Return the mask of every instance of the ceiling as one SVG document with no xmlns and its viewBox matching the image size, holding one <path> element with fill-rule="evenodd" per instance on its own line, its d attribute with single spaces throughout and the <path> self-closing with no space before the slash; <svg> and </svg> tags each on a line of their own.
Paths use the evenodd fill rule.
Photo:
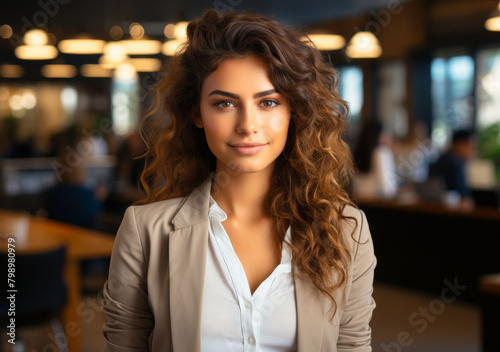
<svg viewBox="0 0 500 352">
<path fill-rule="evenodd" d="M 149 23 L 154 32 L 154 23 L 161 24 L 183 20 L 190 20 L 200 16 L 205 8 L 214 7 L 223 10 L 239 10 L 246 9 L 271 16 L 283 23 L 293 25 L 305 25 L 367 13 L 371 10 L 386 7 L 396 0 L 187 0 L 181 1 L 167 0 L 163 1 L 151 0 L 37 0 L 8 1 L 7 11 L 0 11 L 0 25 L 6 23 L 19 31 L 23 32 L 23 27 L 45 22 L 49 30 L 53 27 L 64 27 L 71 31 L 86 32 L 106 31 L 115 24 L 128 23 L 136 21 L 140 23 Z"/>
</svg>

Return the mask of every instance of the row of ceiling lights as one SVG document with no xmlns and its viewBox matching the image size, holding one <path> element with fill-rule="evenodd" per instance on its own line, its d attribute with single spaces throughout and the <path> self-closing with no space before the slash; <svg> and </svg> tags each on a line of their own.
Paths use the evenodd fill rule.
<svg viewBox="0 0 500 352">
<path fill-rule="evenodd" d="M 73 39 L 61 40 L 58 44 L 59 51 L 66 54 L 102 54 L 98 65 L 92 64 L 82 65 L 80 70 L 82 75 L 89 77 L 109 77 L 118 66 L 126 64 L 127 70 L 134 70 L 138 72 L 151 72 L 159 70 L 161 65 L 160 60 L 152 58 L 143 58 L 131 59 L 128 55 L 156 55 L 160 53 L 169 56 L 173 56 L 187 39 L 186 30 L 189 22 L 184 21 L 174 24 L 168 24 L 164 29 L 164 33 L 168 40 L 162 44 L 159 40 L 150 39 L 145 36 L 144 28 L 138 23 L 132 23 L 129 27 L 130 39 L 123 39 L 123 30 L 118 26 L 113 26 L 109 32 L 113 42 L 90 38 L 86 35 L 81 35 Z M 24 60 L 49 60 L 57 57 L 58 51 L 54 45 L 56 40 L 53 35 L 40 29 L 35 29 L 27 32 L 24 36 L 24 45 L 19 46 L 14 50 L 17 57 Z M 382 55 L 382 49 L 378 40 L 371 32 L 364 31 L 355 33 L 346 48 L 346 55 L 351 58 L 376 58 Z M 325 51 L 343 49 L 346 43 L 343 36 L 331 34 L 309 34 L 309 38 L 319 50 Z M 42 74 L 46 77 L 75 77 L 76 69 L 73 65 L 53 64 L 42 66 Z M 485 27 L 491 31 L 500 31 L 500 3 L 485 23 Z M 7 77 L 20 77 L 23 73 L 22 67 L 18 65 L 0 65 L 0 75 Z M 7 25 L 2 25 L 0 29 L 0 36 L 7 39 L 12 35 L 12 29 Z"/>
<path fill-rule="evenodd" d="M 156 55 L 160 53 L 169 56 L 173 56 L 187 39 L 186 31 L 188 22 L 183 21 L 176 24 L 168 24 L 164 30 L 165 37 L 171 39 L 162 44 L 159 40 L 150 39 L 144 36 L 144 29 L 139 23 L 132 23 L 129 27 L 130 39 L 119 40 L 123 37 L 123 30 L 118 26 L 113 26 L 110 30 L 110 37 L 118 41 L 107 42 L 84 35 L 71 39 L 61 40 L 58 45 L 59 51 L 66 54 L 102 54 L 97 65 L 88 64 L 81 67 L 81 74 L 90 77 L 111 77 L 111 70 L 115 69 L 120 65 L 127 65 L 127 70 L 143 71 L 147 72 L 157 71 L 161 65 L 160 60 L 151 58 L 130 59 L 128 55 Z M 17 57 L 24 60 L 49 60 L 57 57 L 58 51 L 55 46 L 49 43 L 49 38 L 55 42 L 53 35 L 40 29 L 35 29 L 27 32 L 24 36 L 24 45 L 19 46 L 14 50 Z M 351 58 L 376 58 L 382 55 L 382 49 L 378 40 L 371 32 L 363 31 L 354 35 L 346 48 L 346 55 Z M 339 35 L 329 34 L 309 34 L 309 38 L 319 50 L 337 50 L 345 47 L 345 38 Z M 46 77 L 75 77 L 76 69 L 73 65 L 53 64 L 42 66 L 42 74 Z M 485 22 L 485 27 L 491 31 L 500 31 L 500 2 L 495 11 Z M 18 65 L 1 65 L 0 70 L 0 75 L 11 77 L 22 77 L 22 67 Z M 7 39 L 12 35 L 12 29 L 7 25 L 2 25 L 0 29 L 0 36 Z"/>
</svg>

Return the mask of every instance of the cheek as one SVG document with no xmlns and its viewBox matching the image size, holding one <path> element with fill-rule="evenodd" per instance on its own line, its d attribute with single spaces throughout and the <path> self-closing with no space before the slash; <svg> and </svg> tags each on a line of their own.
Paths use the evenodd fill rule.
<svg viewBox="0 0 500 352">
<path fill-rule="evenodd" d="M 203 119 L 203 123 L 206 136 L 207 140 L 214 142 L 224 140 L 226 136 L 227 138 L 229 127 L 227 123 L 223 123 L 223 121 L 218 121 L 215 119 L 209 118 L 205 118 L 207 119 Z"/>
<path fill-rule="evenodd" d="M 286 136 L 288 132 L 289 122 L 289 118 L 288 116 L 278 115 L 273 115 L 269 120 L 268 125 L 267 127 L 270 132 L 277 137 Z"/>
</svg>

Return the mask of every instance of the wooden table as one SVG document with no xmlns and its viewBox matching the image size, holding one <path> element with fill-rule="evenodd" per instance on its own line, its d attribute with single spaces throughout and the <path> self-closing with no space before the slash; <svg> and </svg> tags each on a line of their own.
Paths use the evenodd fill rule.
<svg viewBox="0 0 500 352">
<path fill-rule="evenodd" d="M 68 302 L 65 308 L 63 325 L 66 335 L 70 352 L 80 352 L 80 337 L 81 332 L 80 317 L 78 313 L 78 306 L 81 300 L 81 283 L 80 264 L 81 260 L 86 259 L 110 257 L 114 241 L 114 236 L 99 232 L 90 230 L 51 220 L 33 217 L 26 214 L 0 209 L 0 238 L 1 250 L 7 250 L 6 240 L 9 236 L 16 238 L 16 253 L 33 253 L 45 251 L 63 245 L 67 246 L 67 255 L 65 271 L 65 275 L 68 285 Z"/>
</svg>

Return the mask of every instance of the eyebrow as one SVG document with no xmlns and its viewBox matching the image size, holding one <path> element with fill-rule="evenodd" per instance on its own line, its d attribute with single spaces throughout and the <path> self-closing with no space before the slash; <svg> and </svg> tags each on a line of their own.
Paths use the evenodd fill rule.
<svg viewBox="0 0 500 352">
<path fill-rule="evenodd" d="M 240 99 L 240 96 L 236 94 L 224 91 L 219 90 L 215 90 L 208 94 L 210 95 L 207 96 L 211 96 L 217 94 L 227 96 L 236 99 Z M 279 92 L 275 89 L 271 89 L 269 90 L 268 90 L 260 92 L 254 94 L 253 97 L 256 98 L 262 97 L 273 93 L 277 93 Z"/>
</svg>

